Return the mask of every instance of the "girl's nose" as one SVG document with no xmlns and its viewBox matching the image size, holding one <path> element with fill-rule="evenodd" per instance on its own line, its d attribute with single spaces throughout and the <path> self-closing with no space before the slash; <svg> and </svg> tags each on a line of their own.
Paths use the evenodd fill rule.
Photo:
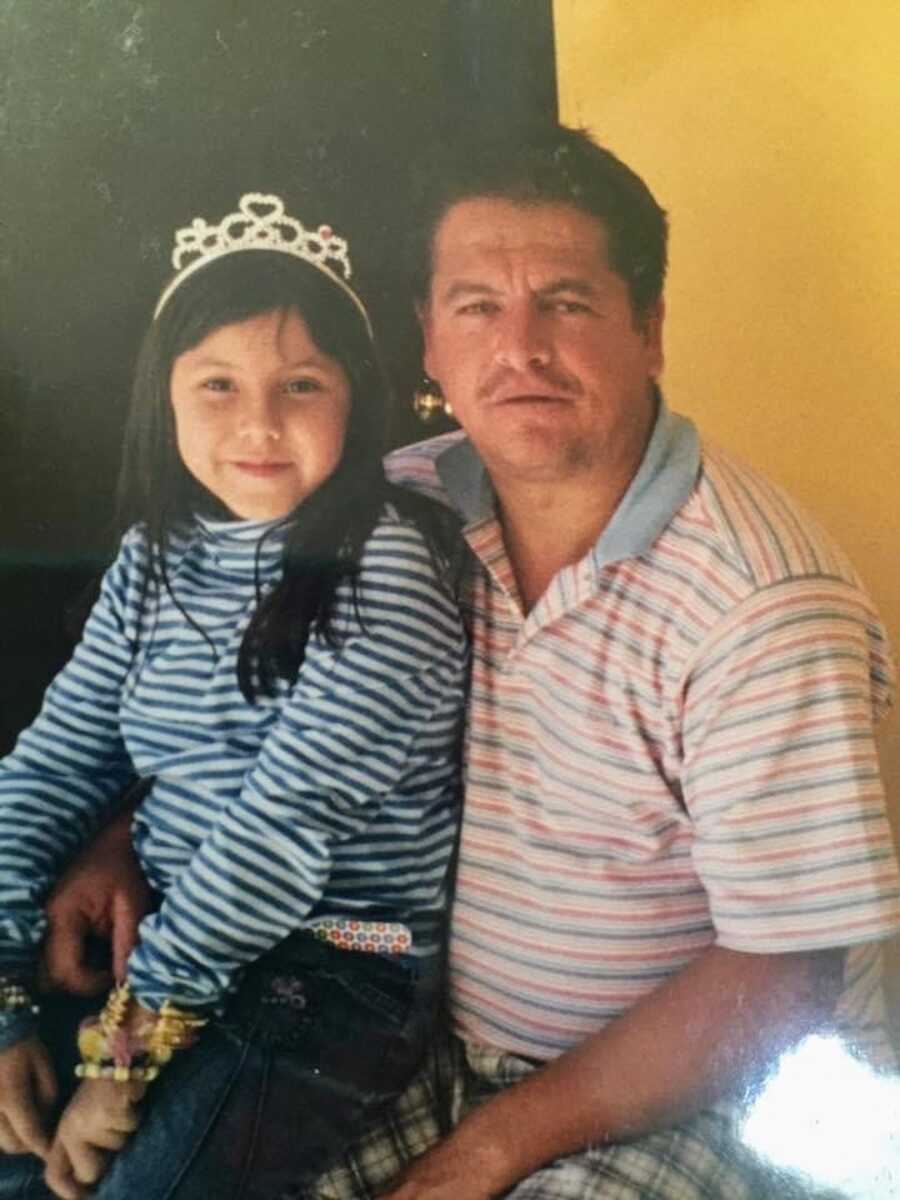
<svg viewBox="0 0 900 1200">
<path fill-rule="evenodd" d="M 279 440 L 281 436 L 281 424 L 277 406 L 269 401 L 263 401 L 256 403 L 250 403 L 242 410 L 238 425 L 238 433 L 241 438 L 260 443 Z"/>
</svg>

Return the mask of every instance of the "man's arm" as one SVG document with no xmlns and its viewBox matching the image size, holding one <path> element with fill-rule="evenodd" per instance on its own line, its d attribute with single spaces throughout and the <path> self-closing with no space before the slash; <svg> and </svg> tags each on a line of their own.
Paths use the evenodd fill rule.
<svg viewBox="0 0 900 1200">
<path fill-rule="evenodd" d="M 549 1161 L 590 1145 L 632 1138 L 683 1120 L 715 1101 L 753 1086 L 792 1044 L 828 1024 L 840 986 L 843 950 L 756 956 L 713 946 L 673 978 L 591 1038 L 472 1112 L 447 1139 L 414 1163 L 386 1200 L 486 1200 L 501 1193 Z"/>
<path fill-rule="evenodd" d="M 107 989 L 114 979 L 124 979 L 126 961 L 136 941 L 139 922 L 152 906 L 152 894 L 144 878 L 131 845 L 130 822 L 141 792 L 112 819 L 59 879 L 47 902 L 48 931 L 43 950 L 42 968 L 46 983 L 77 994 L 91 995 Z M 88 942 L 91 937 L 109 939 L 112 946 L 112 972 L 91 966 L 87 961 Z"/>
</svg>

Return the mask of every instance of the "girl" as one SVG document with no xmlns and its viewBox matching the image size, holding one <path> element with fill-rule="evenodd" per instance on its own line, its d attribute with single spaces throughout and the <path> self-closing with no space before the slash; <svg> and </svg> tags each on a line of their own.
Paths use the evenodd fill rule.
<svg viewBox="0 0 900 1200">
<path fill-rule="evenodd" d="M 198 220 L 176 236 L 175 277 L 162 295 L 139 358 L 120 487 L 128 530 L 71 661 L 49 688 L 41 713 L 0 766 L 0 1145 L 0 1195 L 47 1196 L 36 1154 L 47 1157 L 47 1181 L 58 1196 L 75 1199 L 103 1176 L 95 1195 L 105 1200 L 222 1197 L 269 1200 L 320 1171 L 377 1105 L 403 1088 L 428 1034 L 458 796 L 457 745 L 467 651 L 456 605 L 440 576 L 448 575 L 449 518 L 387 485 L 380 465 L 387 399 L 364 306 L 350 286 L 346 243 L 324 227 L 311 232 L 287 215 L 279 198 L 252 194 L 217 227 Z M 70 854 L 105 822 L 134 778 L 150 781 L 134 818 L 134 846 L 161 905 L 144 921 L 122 985 L 78 1034 L 80 1084 L 63 1114 L 50 1153 L 39 1123 L 73 1052 L 43 1044 L 60 1026 L 38 1016 L 31 979 L 44 928 L 41 901 Z M 65 1020 L 74 1047 L 77 1005 L 68 1001 Z"/>
</svg>

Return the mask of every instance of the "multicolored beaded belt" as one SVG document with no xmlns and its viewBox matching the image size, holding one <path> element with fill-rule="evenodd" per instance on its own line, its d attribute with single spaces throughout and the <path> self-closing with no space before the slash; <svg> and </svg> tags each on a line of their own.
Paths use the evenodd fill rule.
<svg viewBox="0 0 900 1200">
<path fill-rule="evenodd" d="M 347 918 L 316 918 L 309 924 L 309 930 L 316 938 L 328 942 L 341 949 L 383 954 L 406 954 L 411 951 L 413 942 L 411 931 L 406 925 L 396 922 Z"/>
</svg>

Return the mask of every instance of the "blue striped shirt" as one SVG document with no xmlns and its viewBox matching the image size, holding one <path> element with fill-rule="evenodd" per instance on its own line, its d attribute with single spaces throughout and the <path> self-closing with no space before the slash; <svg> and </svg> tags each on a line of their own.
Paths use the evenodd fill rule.
<svg viewBox="0 0 900 1200">
<path fill-rule="evenodd" d="M 458 808 L 458 727 L 462 711 L 467 648 L 455 603 L 437 582 L 429 553 L 414 525 L 388 514 L 364 547 L 356 611 L 348 582 L 339 586 L 334 625 L 342 639 L 336 650 L 313 631 L 296 684 L 279 681 L 274 695 L 248 703 L 237 686 L 236 656 L 259 595 L 280 578 L 283 532 L 263 522 L 197 523 L 174 538 L 166 562 L 177 605 L 165 590 L 151 587 L 141 616 L 149 552 L 140 528 L 126 535 L 72 660 L 49 687 L 41 713 L 0 766 L 0 966 L 19 969 L 33 961 L 46 926 L 41 903 L 66 859 L 106 820 L 134 776 L 155 778 L 135 817 L 135 846 L 149 881 L 164 897 L 160 910 L 144 919 L 128 971 L 135 993 L 145 1005 L 214 1006 L 235 983 L 238 971 L 294 930 L 319 917 L 348 915 L 401 921 L 410 926 L 418 955 L 433 953 Z"/>
</svg>

